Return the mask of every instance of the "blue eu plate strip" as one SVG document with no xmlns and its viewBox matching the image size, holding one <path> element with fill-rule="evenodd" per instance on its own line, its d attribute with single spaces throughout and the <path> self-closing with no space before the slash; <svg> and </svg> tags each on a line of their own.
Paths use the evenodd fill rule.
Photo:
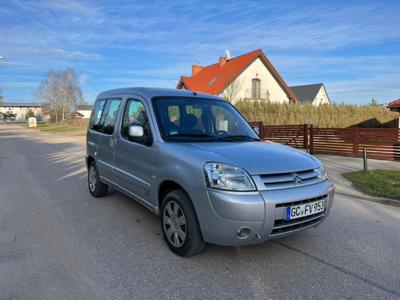
<svg viewBox="0 0 400 300">
<path fill-rule="evenodd" d="M 286 210 L 286 220 L 290 220 L 290 207 L 287 207 Z"/>
</svg>

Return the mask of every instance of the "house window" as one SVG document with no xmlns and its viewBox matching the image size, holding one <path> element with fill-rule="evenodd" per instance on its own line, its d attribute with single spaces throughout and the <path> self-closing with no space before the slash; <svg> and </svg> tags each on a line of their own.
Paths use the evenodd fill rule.
<svg viewBox="0 0 400 300">
<path fill-rule="evenodd" d="M 260 99 L 260 79 L 256 78 L 252 79 L 252 99 Z"/>
</svg>

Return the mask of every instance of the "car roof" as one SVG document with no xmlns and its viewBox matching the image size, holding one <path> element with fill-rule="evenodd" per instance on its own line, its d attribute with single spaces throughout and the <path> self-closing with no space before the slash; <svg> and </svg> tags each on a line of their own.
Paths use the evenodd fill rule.
<svg viewBox="0 0 400 300">
<path fill-rule="evenodd" d="M 158 88 L 136 87 L 130 87 L 124 88 L 114 89 L 102 92 L 98 95 L 97 99 L 101 99 L 113 97 L 118 96 L 124 94 L 134 94 L 143 96 L 145 98 L 149 99 L 153 97 L 167 96 L 186 97 L 199 97 L 212 99 L 223 100 L 220 98 L 212 95 L 201 93 L 194 92 L 186 90 L 178 89 Z"/>
</svg>

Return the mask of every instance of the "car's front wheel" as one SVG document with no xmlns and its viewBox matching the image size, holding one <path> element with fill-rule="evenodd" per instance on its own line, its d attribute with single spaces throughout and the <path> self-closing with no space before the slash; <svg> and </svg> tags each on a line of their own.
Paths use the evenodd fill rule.
<svg viewBox="0 0 400 300">
<path fill-rule="evenodd" d="M 100 181 L 98 170 L 95 162 L 93 161 L 89 164 L 88 173 L 88 184 L 89 190 L 92 196 L 97 197 L 101 197 L 106 195 L 108 190 L 108 186 Z"/>
<path fill-rule="evenodd" d="M 171 250 L 176 254 L 180 256 L 191 256 L 199 253 L 203 250 L 205 246 L 198 223 L 197 216 L 188 196 L 181 190 L 175 190 L 168 193 L 163 199 L 161 207 L 161 225 L 164 238 Z"/>
</svg>

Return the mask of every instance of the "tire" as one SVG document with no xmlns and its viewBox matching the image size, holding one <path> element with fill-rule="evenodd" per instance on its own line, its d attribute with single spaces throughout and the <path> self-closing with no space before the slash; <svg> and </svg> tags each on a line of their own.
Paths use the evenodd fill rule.
<svg viewBox="0 0 400 300">
<path fill-rule="evenodd" d="M 108 186 L 100 181 L 99 174 L 96 164 L 93 160 L 89 165 L 88 170 L 88 187 L 90 192 L 93 197 L 102 197 L 106 195 L 108 191 Z"/>
<path fill-rule="evenodd" d="M 187 257 L 195 255 L 203 251 L 205 247 L 205 243 L 202 237 L 196 213 L 188 196 L 181 190 L 173 190 L 166 195 L 163 199 L 161 207 L 161 227 L 163 234 L 163 236 L 169 248 L 178 256 Z"/>
</svg>

